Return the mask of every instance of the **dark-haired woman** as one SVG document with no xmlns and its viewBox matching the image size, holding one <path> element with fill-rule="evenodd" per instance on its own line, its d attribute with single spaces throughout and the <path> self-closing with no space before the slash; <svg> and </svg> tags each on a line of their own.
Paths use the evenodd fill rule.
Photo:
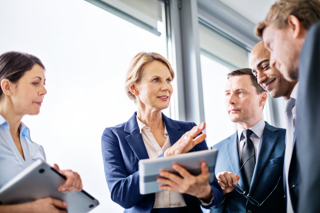
<svg viewBox="0 0 320 213">
<path fill-rule="evenodd" d="M 41 105 L 47 92 L 45 85 L 45 77 L 44 66 L 38 58 L 29 54 L 14 52 L 8 52 L 0 55 L 0 172 L 0 188 L 4 185 L 20 172 L 38 159 L 46 160 L 44 151 L 42 147 L 31 140 L 29 128 L 20 121 L 24 115 L 37 115 L 40 111 Z M 17 213 L 20 212 L 66 212 L 67 203 L 51 198 L 44 198 L 28 203 L 13 205 L 0 205 L 0 212 L 4 212 L 8 213 L 13 212 Z M 56 164 L 54 167 L 67 177 L 66 182 L 57 189 L 62 192 L 70 192 L 77 191 L 82 189 L 82 183 L 79 175 L 71 170 L 60 170 Z"/>
</svg>

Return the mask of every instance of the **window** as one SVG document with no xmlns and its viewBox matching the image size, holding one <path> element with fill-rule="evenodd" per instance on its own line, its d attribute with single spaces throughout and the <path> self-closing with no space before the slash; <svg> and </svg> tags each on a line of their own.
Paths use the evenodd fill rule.
<svg viewBox="0 0 320 213">
<path fill-rule="evenodd" d="M 225 87 L 227 80 L 226 75 L 231 71 L 229 67 L 226 66 L 203 54 L 201 54 L 202 77 L 204 104 L 207 137 L 206 141 L 209 147 L 217 143 L 226 138 L 235 132 L 236 128 L 236 124 L 230 121 L 227 112 L 225 105 Z"/>
<path fill-rule="evenodd" d="M 136 106 L 126 95 L 124 91 L 125 75 L 131 59 L 140 51 L 154 51 L 166 56 L 166 34 L 163 30 L 165 21 L 157 20 L 157 34 L 146 30 L 85 1 L 73 0 L 57 0 L 53 1 L 33 0 L 24 1 L 13 0 L 11 1 L 0 1 L 0 19 L 5 21 L 0 22 L 0 45 L 1 53 L 14 50 L 30 53 L 40 58 L 46 67 L 47 88 L 48 92 L 45 98 L 39 115 L 35 117 L 24 117 L 23 122 L 31 129 L 31 139 L 44 147 L 49 164 L 57 163 L 63 169 L 71 169 L 78 172 L 82 177 L 84 189 L 100 201 L 100 206 L 91 212 L 123 212 L 122 208 L 111 200 L 104 173 L 101 150 L 101 136 L 104 128 L 116 125 L 127 121 L 136 110 Z M 154 4 L 158 7 L 152 11 L 162 11 L 161 4 Z"/>
<path fill-rule="evenodd" d="M 227 74 L 233 70 L 240 68 L 248 67 L 248 51 L 239 46 L 206 26 L 199 24 L 199 33 L 201 53 L 200 60 L 201 58 L 201 65 L 204 106 L 206 126 L 207 140 L 208 148 L 231 135 L 236 131 L 237 127 L 235 123 L 231 122 L 227 114 L 225 103 L 225 88 L 227 80 Z"/>
</svg>

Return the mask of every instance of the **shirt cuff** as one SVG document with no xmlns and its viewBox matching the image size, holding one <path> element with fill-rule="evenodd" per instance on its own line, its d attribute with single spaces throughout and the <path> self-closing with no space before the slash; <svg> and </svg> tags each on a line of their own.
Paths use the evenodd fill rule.
<svg viewBox="0 0 320 213">
<path fill-rule="evenodd" d="M 214 195 L 212 192 L 212 197 L 210 201 L 207 203 L 203 201 L 203 200 L 199 198 L 200 201 L 202 206 L 207 206 L 211 205 L 214 199 Z"/>
</svg>

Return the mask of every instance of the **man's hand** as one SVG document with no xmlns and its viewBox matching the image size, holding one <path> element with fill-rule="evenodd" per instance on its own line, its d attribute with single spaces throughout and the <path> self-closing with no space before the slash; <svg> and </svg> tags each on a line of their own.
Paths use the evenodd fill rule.
<svg viewBox="0 0 320 213">
<path fill-rule="evenodd" d="M 58 187 L 58 190 L 61 192 L 74 192 L 82 190 L 82 182 L 80 177 L 78 173 L 74 172 L 71 170 L 60 170 L 59 166 L 56 164 L 54 164 L 54 168 L 62 174 L 66 176 L 67 179 L 64 184 Z"/>
<path fill-rule="evenodd" d="M 206 135 L 204 134 L 198 135 L 204 130 L 205 126 L 205 123 L 201 123 L 200 125 L 196 126 L 195 126 L 189 131 L 184 134 L 174 145 L 169 148 L 164 152 L 164 156 L 179 155 L 177 154 L 185 153 L 189 151 L 195 146 L 203 141 L 206 137 Z"/>
<path fill-rule="evenodd" d="M 234 173 L 225 171 L 225 172 L 218 173 L 216 177 L 218 182 L 223 190 L 223 194 L 231 193 L 230 192 L 234 190 L 234 185 L 238 184 L 238 179 L 239 181 L 240 177 L 239 175 L 235 175 Z"/>
<path fill-rule="evenodd" d="M 197 176 L 192 175 L 186 170 L 178 164 L 173 164 L 173 169 L 177 171 L 181 176 L 181 177 L 172 173 L 165 171 L 160 171 L 160 176 L 165 177 L 163 178 L 159 177 L 156 181 L 166 185 L 162 185 L 158 188 L 161 190 L 176 191 L 182 194 L 188 194 L 196 197 L 206 202 L 210 201 L 212 197 L 211 187 L 209 183 L 209 178 L 210 174 L 205 162 L 201 162 L 201 174 Z"/>
</svg>

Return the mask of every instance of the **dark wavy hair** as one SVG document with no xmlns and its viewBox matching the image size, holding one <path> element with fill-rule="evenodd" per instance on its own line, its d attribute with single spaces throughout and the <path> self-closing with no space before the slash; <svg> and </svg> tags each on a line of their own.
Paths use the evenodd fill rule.
<svg viewBox="0 0 320 213">
<path fill-rule="evenodd" d="M 0 55 L 0 83 L 3 79 L 7 79 L 13 83 L 15 83 L 23 76 L 25 72 L 31 70 L 34 65 L 37 64 L 43 68 L 44 70 L 45 68 L 40 59 L 30 54 L 19 52 L 10 51 Z M 0 89 L 0 94 L 1 96 L 3 92 L 1 86 Z"/>
</svg>

